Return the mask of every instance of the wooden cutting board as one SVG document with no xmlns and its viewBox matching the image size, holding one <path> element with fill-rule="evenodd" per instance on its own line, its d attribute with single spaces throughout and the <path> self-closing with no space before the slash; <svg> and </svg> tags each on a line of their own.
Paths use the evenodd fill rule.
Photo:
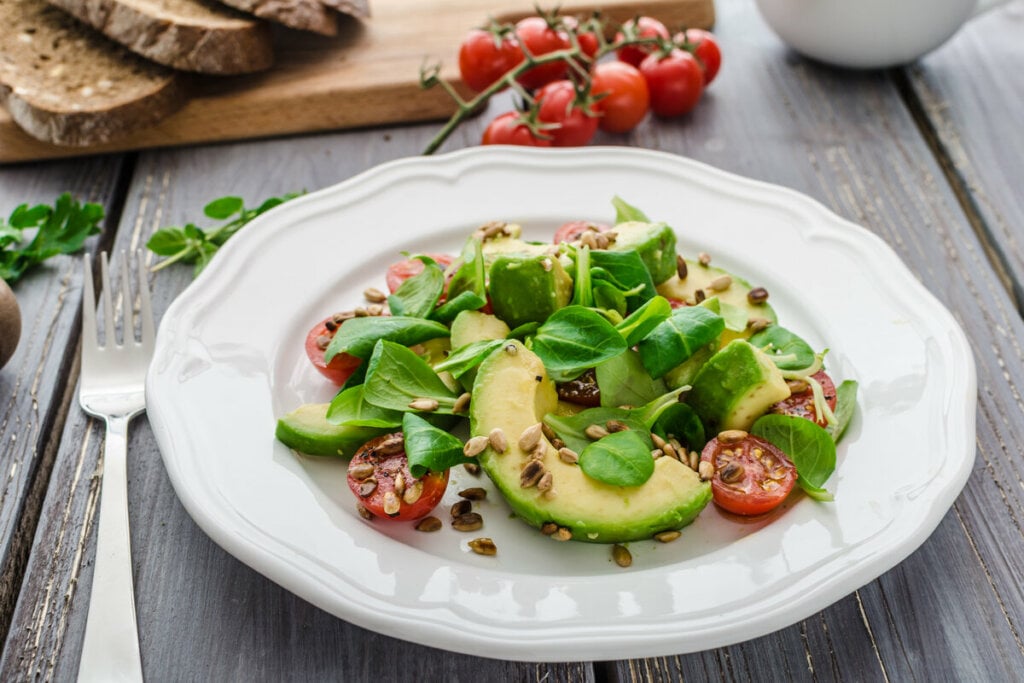
<svg viewBox="0 0 1024 683">
<path fill-rule="evenodd" d="M 277 64 L 264 74 L 235 77 L 194 77 L 189 104 L 156 126 L 135 132 L 109 144 L 86 147 L 64 147 L 43 143 L 27 135 L 0 108 L 0 163 L 5 163 L 110 152 L 407 122 L 445 119 L 455 110 L 452 101 L 439 86 L 425 92 L 419 88 L 419 72 L 426 59 L 442 62 L 442 76 L 464 91 L 458 80 L 457 48 L 468 29 L 486 24 L 491 17 L 510 22 L 534 12 L 534 0 L 370 0 L 374 17 L 365 22 L 343 20 L 340 34 L 332 39 L 283 29 L 277 36 Z M 682 26 L 709 28 L 714 22 L 713 0 L 565 0 L 559 4 L 563 14 L 588 14 L 596 9 L 618 23 L 640 14 L 658 17 L 671 28 Z"/>
</svg>

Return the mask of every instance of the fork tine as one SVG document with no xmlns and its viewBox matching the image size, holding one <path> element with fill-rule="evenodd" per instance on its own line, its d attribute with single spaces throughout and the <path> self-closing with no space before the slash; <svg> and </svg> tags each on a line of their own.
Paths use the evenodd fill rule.
<svg viewBox="0 0 1024 683">
<path fill-rule="evenodd" d="M 153 316 L 147 272 L 142 251 L 138 250 L 136 254 L 136 265 L 138 273 L 138 287 L 140 303 L 139 314 L 141 321 L 141 344 L 150 349 L 154 346 L 155 334 Z"/>
<path fill-rule="evenodd" d="M 103 301 L 104 315 L 104 324 L 105 334 L 104 347 L 111 347 L 116 346 L 115 327 L 115 316 L 113 307 L 109 273 L 108 256 L 106 252 L 101 252 L 101 296 Z"/>
<path fill-rule="evenodd" d="M 123 321 L 122 338 L 125 345 L 135 341 L 135 329 L 134 300 L 130 284 L 129 274 L 130 268 L 126 253 L 123 249 L 120 258 L 121 262 L 122 298 L 122 317 Z"/>
<path fill-rule="evenodd" d="M 96 321 L 96 304 L 90 255 L 86 253 L 83 258 L 83 292 L 82 315 L 83 349 L 95 349 L 98 345 Z"/>
</svg>

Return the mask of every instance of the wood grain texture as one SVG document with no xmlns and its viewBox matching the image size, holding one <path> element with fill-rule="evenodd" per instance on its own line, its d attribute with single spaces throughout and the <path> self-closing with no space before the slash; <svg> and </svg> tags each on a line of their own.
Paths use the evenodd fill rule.
<svg viewBox="0 0 1024 683">
<path fill-rule="evenodd" d="M 457 54 L 459 42 L 469 29 L 486 24 L 491 17 L 509 21 L 533 12 L 533 0 L 374 0 L 372 18 L 363 23 L 350 18 L 344 20 L 337 38 L 314 37 L 296 32 L 279 34 L 277 65 L 268 73 L 229 79 L 197 79 L 192 99 L 181 111 L 144 130 L 137 131 L 108 144 L 86 148 L 59 147 L 42 143 L 20 131 L 0 110 L 0 163 L 36 159 L 226 140 L 445 118 L 456 109 L 451 99 L 440 87 L 425 91 L 419 87 L 419 74 L 425 59 L 443 61 L 442 78 L 458 82 Z M 640 13 L 656 15 L 671 25 L 710 26 L 715 20 L 712 0 L 569 0 L 558 3 L 564 13 L 587 13 L 599 8 L 612 20 L 623 21 Z"/>
<path fill-rule="evenodd" d="M 909 70 L 909 83 L 949 164 L 949 172 L 970 209 L 980 217 L 977 227 L 992 248 L 995 257 L 1005 271 L 1007 282 L 1017 301 L 1018 309 L 1024 312 L 1024 243 L 1020 229 L 1024 222 L 1024 194 L 1020 191 L 1024 172 L 1024 136 L 1021 131 L 1024 115 L 1024 81 L 1014 69 L 1020 65 L 1024 32 L 1024 1 L 1016 0 L 973 21 L 946 45 Z"/>
</svg>

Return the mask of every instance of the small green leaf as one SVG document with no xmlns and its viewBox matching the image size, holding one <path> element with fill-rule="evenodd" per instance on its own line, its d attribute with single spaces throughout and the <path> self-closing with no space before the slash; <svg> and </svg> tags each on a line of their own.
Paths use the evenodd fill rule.
<svg viewBox="0 0 1024 683">
<path fill-rule="evenodd" d="M 599 364 L 595 367 L 597 383 L 601 390 L 601 405 L 611 407 L 626 405 L 638 406 L 646 404 L 668 392 L 664 381 L 652 378 L 647 374 L 637 353 L 628 349 L 624 352 Z"/>
<path fill-rule="evenodd" d="M 170 256 L 189 245 L 189 241 L 182 228 L 173 227 L 169 227 L 156 231 L 147 242 L 146 247 L 151 251 L 161 256 Z"/>
<path fill-rule="evenodd" d="M 633 347 L 644 337 L 671 315 L 672 309 L 668 300 L 660 296 L 656 296 L 646 302 L 615 327 L 626 341 L 628 347 Z"/>
<path fill-rule="evenodd" d="M 410 411 L 410 403 L 417 399 L 435 399 L 438 403 L 437 413 L 451 414 L 457 397 L 444 383 L 427 363 L 411 350 L 397 343 L 383 340 L 377 342 L 369 361 L 364 385 L 364 400 L 382 408 L 401 411 Z"/>
<path fill-rule="evenodd" d="M 718 339 L 725 327 L 724 318 L 701 306 L 691 306 L 674 310 L 672 314 L 638 343 L 638 349 L 644 366 L 652 377 L 661 377 L 685 361 L 701 348 Z"/>
<path fill-rule="evenodd" d="M 540 357 L 553 381 L 566 381 L 577 376 L 585 370 L 625 351 L 627 346 L 621 335 L 603 316 L 591 310 L 578 306 L 568 306 L 557 311 L 540 326 L 532 341 L 532 350 Z"/>
<path fill-rule="evenodd" d="M 400 426 L 402 422 L 402 412 L 381 408 L 364 400 L 364 385 L 356 385 L 339 392 L 330 403 L 326 415 L 327 422 L 334 425 L 363 426 L 368 427 L 391 428 Z"/>
<path fill-rule="evenodd" d="M 749 337 L 749 342 L 756 347 L 763 350 L 772 357 L 778 367 L 784 370 L 799 370 L 810 367 L 815 361 L 815 353 L 808 343 L 794 333 L 778 325 L 773 325 Z"/>
<path fill-rule="evenodd" d="M 402 282 L 396 291 L 388 297 L 388 304 L 392 315 L 419 318 L 424 318 L 433 311 L 444 289 L 444 273 L 434 260 L 425 256 L 414 257 L 423 262 L 424 266 L 422 271 Z"/>
<path fill-rule="evenodd" d="M 650 445 L 636 432 L 631 429 L 611 434 L 587 446 L 580 454 L 579 465 L 590 478 L 615 486 L 638 486 L 646 482 L 654 473 L 654 463 Z"/>
<path fill-rule="evenodd" d="M 585 433 L 586 428 L 595 424 L 605 426 L 610 419 L 620 421 L 631 429 L 640 433 L 647 433 L 645 426 L 638 418 L 636 412 L 619 408 L 601 407 L 595 407 L 586 409 L 574 415 L 567 415 L 563 416 L 552 414 L 544 415 L 544 421 L 568 447 L 577 453 L 581 452 L 593 442 Z"/>
<path fill-rule="evenodd" d="M 701 452 L 706 443 L 706 435 L 702 422 L 692 407 L 684 403 L 677 403 L 668 406 L 658 417 L 653 426 L 652 430 L 663 438 L 668 439 L 670 435 L 673 436 L 691 451 Z"/>
<path fill-rule="evenodd" d="M 612 204 L 616 210 L 615 224 L 634 221 L 645 222 L 651 222 L 644 212 L 629 204 L 616 195 L 612 200 Z"/>
<path fill-rule="evenodd" d="M 336 354 L 345 353 L 364 359 L 370 356 L 377 342 L 382 339 L 408 346 L 435 338 L 449 336 L 450 330 L 440 323 L 412 317 L 390 316 L 369 316 L 349 319 L 341 325 L 325 351 L 325 362 L 329 362 Z"/>
<path fill-rule="evenodd" d="M 828 492 L 822 492 L 822 488 L 834 471 L 836 464 L 836 452 L 835 443 L 828 432 L 810 420 L 795 416 L 770 414 L 761 417 L 752 425 L 751 433 L 768 441 L 784 452 L 796 467 L 798 475 L 798 485 L 819 500 Z"/>
<path fill-rule="evenodd" d="M 225 196 L 214 200 L 204 206 L 203 213 L 208 217 L 219 220 L 225 219 L 241 211 L 244 205 L 242 197 L 232 196 Z"/>
<path fill-rule="evenodd" d="M 483 307 L 487 303 L 485 298 L 471 291 L 463 291 L 434 310 L 429 314 L 429 318 L 445 324 L 450 324 L 459 313 L 466 310 L 477 310 Z"/>
<path fill-rule="evenodd" d="M 405 413 L 402 422 L 405 450 L 411 474 L 415 477 L 421 477 L 429 471 L 441 472 L 459 464 L 474 461 L 464 455 L 463 444 L 459 439 L 447 432 L 435 427 L 422 418 L 413 413 Z"/>
<path fill-rule="evenodd" d="M 444 361 L 434 366 L 435 372 L 449 371 L 454 377 L 459 378 L 478 365 L 495 350 L 505 344 L 505 340 L 479 340 L 465 345 L 452 351 Z"/>
<path fill-rule="evenodd" d="M 853 380 L 844 380 L 836 390 L 836 408 L 834 412 L 836 423 L 825 428 L 837 444 L 840 440 L 853 417 L 856 409 L 856 396 L 859 384 Z"/>
</svg>

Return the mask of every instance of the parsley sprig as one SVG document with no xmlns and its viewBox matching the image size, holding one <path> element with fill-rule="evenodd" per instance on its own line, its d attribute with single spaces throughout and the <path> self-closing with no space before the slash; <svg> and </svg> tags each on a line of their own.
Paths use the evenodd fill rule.
<svg viewBox="0 0 1024 683">
<path fill-rule="evenodd" d="M 6 220 L 0 219 L 0 278 L 10 283 L 17 282 L 30 268 L 58 254 L 69 254 L 79 251 L 88 237 L 100 232 L 99 223 L 104 216 L 103 206 L 93 203 L 81 203 L 74 199 L 70 193 L 64 193 L 56 199 L 53 206 L 39 204 L 31 207 L 27 204 L 18 205 Z M 29 234 L 33 229 L 34 233 L 29 239 Z"/>
<path fill-rule="evenodd" d="M 228 221 L 217 227 L 204 229 L 191 222 L 182 227 L 173 226 L 160 229 L 153 234 L 147 243 L 147 248 L 156 254 L 167 258 L 153 267 L 154 272 L 176 262 L 194 263 L 196 276 L 203 270 L 223 244 L 254 218 L 302 194 L 297 192 L 267 199 L 255 209 L 245 208 L 243 198 L 235 196 L 226 196 L 213 200 L 204 207 L 203 212 L 208 218 Z"/>
</svg>

